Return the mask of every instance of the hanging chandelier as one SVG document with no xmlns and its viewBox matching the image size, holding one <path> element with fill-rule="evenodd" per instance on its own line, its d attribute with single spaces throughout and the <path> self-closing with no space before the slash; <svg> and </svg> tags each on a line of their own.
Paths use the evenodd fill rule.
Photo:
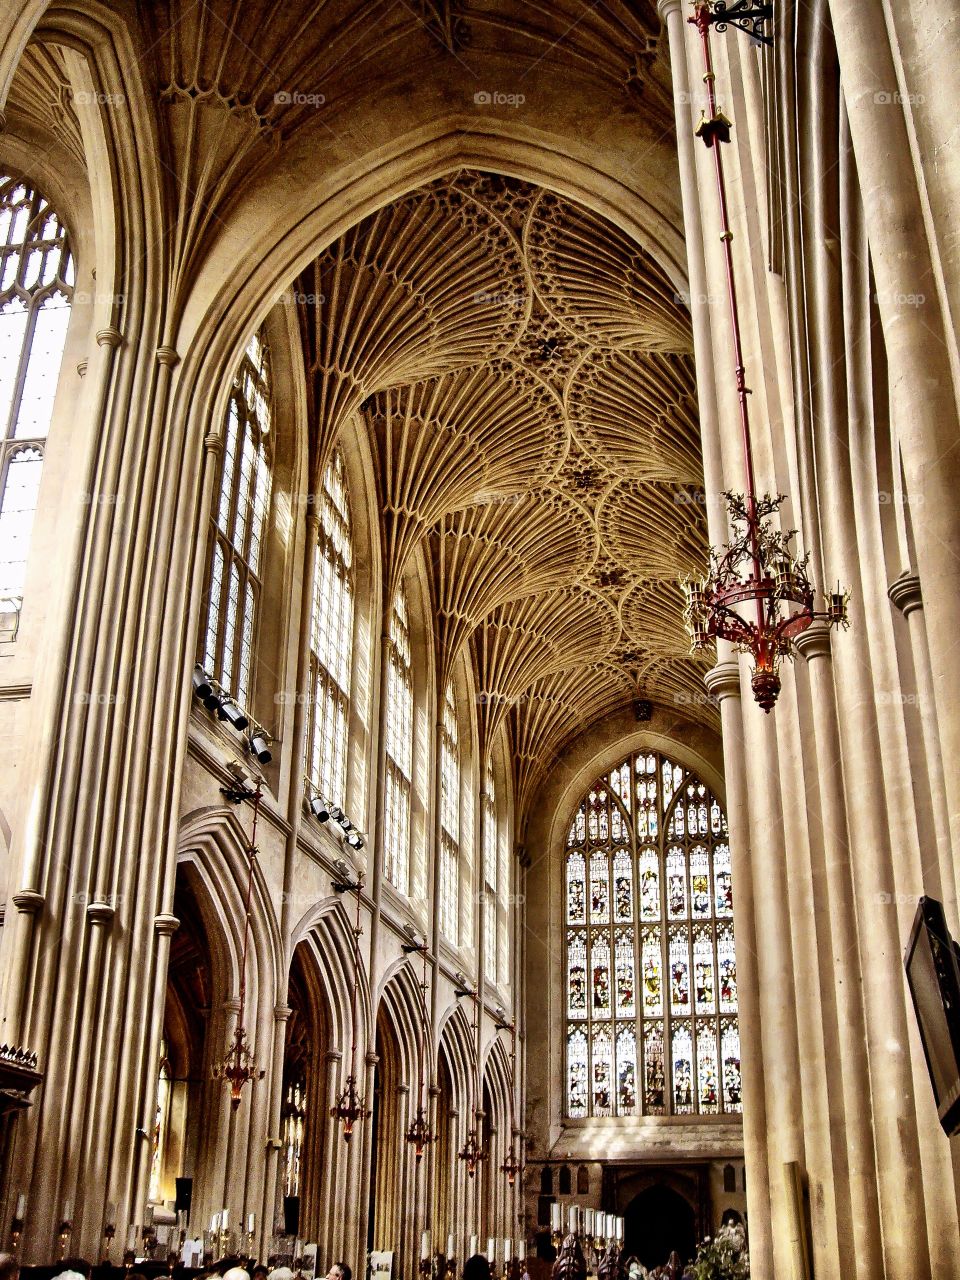
<svg viewBox="0 0 960 1280">
<path fill-rule="evenodd" d="M 353 889 L 356 895 L 356 920 L 353 928 L 354 948 L 354 970 L 351 1008 L 352 1012 L 352 1036 L 350 1068 L 343 1091 L 330 1111 L 331 1117 L 343 1125 L 343 1137 L 346 1142 L 350 1142 L 355 1124 L 368 1117 L 371 1113 L 357 1087 L 356 1070 L 358 999 L 360 964 L 359 941 L 362 931 L 360 922 L 362 881 L 358 879 L 356 884 L 334 884 L 333 888 L 342 890 Z"/>
<path fill-rule="evenodd" d="M 484 1113 L 478 1108 L 475 1112 L 475 1124 L 468 1133 L 464 1144 L 458 1153 L 458 1159 L 464 1160 L 469 1178 L 474 1177 L 481 1162 L 487 1158 L 487 1153 L 480 1138 L 480 1123 Z M 478 1103 L 481 1096 L 479 1069 L 480 1053 L 479 1030 L 479 999 L 478 992 L 475 988 L 471 993 L 474 1002 L 473 1025 L 472 1029 L 475 1055 L 474 1088 Z M 469 994 L 464 988 L 459 994 Z"/>
<path fill-rule="evenodd" d="M 421 1002 L 421 1012 L 418 1108 L 415 1118 L 406 1132 L 406 1141 L 413 1145 L 416 1163 L 420 1162 L 428 1145 L 436 1141 L 439 1136 L 432 1132 L 424 1103 L 425 1079 L 426 1031 L 428 1017 L 426 1000 L 427 986 L 427 946 L 425 941 L 421 948 L 411 947 L 404 950 L 421 950 L 423 966 L 422 976 L 420 984 Z"/>
<path fill-rule="evenodd" d="M 469 1131 L 465 1143 L 458 1153 L 458 1158 L 464 1161 L 470 1178 L 474 1177 L 481 1162 L 487 1158 L 487 1154 L 478 1137 L 478 1130 L 475 1126 Z"/>
<path fill-rule="evenodd" d="M 244 1026 L 246 987 L 246 975 L 251 913 L 252 893 L 257 853 L 256 838 L 259 810 L 262 794 L 262 779 L 258 778 L 253 790 L 240 781 L 220 790 L 230 802 L 237 804 L 249 799 L 253 804 L 253 815 L 250 841 L 247 849 L 248 863 L 248 876 L 245 896 L 243 941 L 240 971 L 239 1004 L 237 1023 L 231 1046 L 223 1060 L 214 1066 L 212 1073 L 214 1079 L 229 1081 L 231 1093 L 231 1106 L 235 1111 L 239 1106 L 244 1085 L 264 1078 L 264 1070 L 257 1067 L 254 1055 L 250 1047 Z"/>
<path fill-rule="evenodd" d="M 732 17 L 725 4 L 696 0 L 693 16 L 687 19 L 698 28 L 702 45 L 707 103 L 695 133 L 714 154 L 733 343 L 745 474 L 745 494 L 724 492 L 731 529 L 731 540 L 721 548 L 709 548 L 709 571 L 703 579 L 681 581 L 685 596 L 684 618 L 695 652 L 719 638 L 729 641 L 752 658 L 752 687 L 755 699 L 766 713 L 775 706 L 781 687 L 779 668 L 783 659 L 795 656 L 794 642 L 815 620 L 846 629 L 848 594 L 839 588 L 824 598 L 824 608 L 816 608 L 816 592 L 807 575 L 808 555 L 797 558 L 792 545 L 796 530 L 783 531 L 772 521 L 785 499 L 785 495 L 757 497 L 750 427 L 746 376 L 732 253 L 732 243 L 721 147 L 730 141 L 731 121 L 717 109 L 709 35 L 712 22 L 721 30 Z"/>
<path fill-rule="evenodd" d="M 506 1174 L 508 1185 L 512 1188 L 523 1168 L 522 1158 L 515 1151 L 514 1138 L 522 1140 L 523 1134 L 515 1128 L 515 1093 L 517 1076 L 516 1067 L 516 1021 L 512 1021 L 504 1028 L 502 1024 L 500 1029 L 509 1029 L 511 1036 L 511 1056 L 510 1128 L 511 1134 L 511 1145 L 503 1163 L 500 1167 L 501 1171 Z"/>
</svg>

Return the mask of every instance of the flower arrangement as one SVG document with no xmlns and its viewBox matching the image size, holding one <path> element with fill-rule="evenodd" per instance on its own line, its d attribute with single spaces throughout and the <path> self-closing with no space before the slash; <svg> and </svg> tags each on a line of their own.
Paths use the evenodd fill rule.
<svg viewBox="0 0 960 1280">
<path fill-rule="evenodd" d="M 721 1227 L 714 1238 L 707 1237 L 700 1244 L 691 1270 L 695 1280 L 749 1280 L 749 1261 L 744 1228 L 741 1224 L 729 1223 Z"/>
</svg>

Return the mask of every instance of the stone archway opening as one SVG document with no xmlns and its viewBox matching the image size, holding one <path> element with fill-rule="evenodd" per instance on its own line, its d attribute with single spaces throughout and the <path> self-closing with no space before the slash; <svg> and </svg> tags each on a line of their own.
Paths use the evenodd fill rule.
<svg viewBox="0 0 960 1280">
<path fill-rule="evenodd" d="M 647 1269 L 665 1264 L 674 1250 L 683 1263 L 693 1260 L 696 1250 L 696 1217 L 694 1207 L 677 1191 L 662 1183 L 656 1183 L 638 1194 L 629 1204 L 625 1212 L 625 1253 L 627 1257 L 636 1256 Z"/>
</svg>

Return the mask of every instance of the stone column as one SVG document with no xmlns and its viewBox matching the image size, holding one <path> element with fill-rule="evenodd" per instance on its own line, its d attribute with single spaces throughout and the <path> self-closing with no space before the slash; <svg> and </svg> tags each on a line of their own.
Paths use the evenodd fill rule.
<svg viewBox="0 0 960 1280">
<path fill-rule="evenodd" d="M 766 1108 L 755 917 L 757 907 L 753 885 L 748 785 L 742 723 L 740 673 L 737 661 L 729 658 L 715 666 L 706 677 L 707 688 L 720 704 L 723 732 L 727 816 L 730 840 L 734 894 L 734 924 L 737 953 L 744 1149 L 746 1170 L 751 1267 L 759 1280 L 774 1276 L 771 1230 L 770 1164 L 767 1146 Z"/>
<path fill-rule="evenodd" d="M 916 574 L 905 570 L 888 588 L 889 599 L 908 622 L 914 672 L 929 782 L 937 855 L 940 871 L 941 893 L 948 921 L 955 936 L 960 936 L 958 914 L 958 869 L 951 854 L 949 824 L 949 818 L 946 807 L 943 762 L 940 752 L 936 706 L 923 611 L 923 600 L 920 579 Z"/>
<path fill-rule="evenodd" d="M 865 221 L 888 360 L 891 413 L 911 497 L 923 496 L 923 502 L 911 506 L 920 582 L 937 586 L 928 596 L 925 615 L 943 761 L 960 759 L 960 693 L 956 679 L 956 638 L 960 633 L 960 509 L 955 498 L 960 487 L 960 451 L 955 382 L 956 342 L 951 324 L 945 324 L 937 277 L 926 236 L 924 201 L 912 166 L 904 162 L 911 150 L 904 113 L 888 100 L 899 84 L 882 0 L 829 0 L 849 124 L 861 185 Z M 944 777 L 953 848 L 960 849 L 960 774 L 945 768 Z M 903 1266 L 913 1265 L 908 1249 Z"/>
</svg>

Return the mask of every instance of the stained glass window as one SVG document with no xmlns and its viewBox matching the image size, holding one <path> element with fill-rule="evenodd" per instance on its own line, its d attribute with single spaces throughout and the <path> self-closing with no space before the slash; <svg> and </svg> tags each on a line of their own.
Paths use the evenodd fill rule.
<svg viewBox="0 0 960 1280">
<path fill-rule="evenodd" d="M 213 529 L 208 601 L 201 660 L 204 669 L 221 683 L 243 708 L 249 709 L 262 575 L 262 553 L 270 497 L 271 413 L 271 386 L 269 353 L 263 332 L 252 336 L 236 373 L 228 404 Z"/>
<path fill-rule="evenodd" d="M 694 774 L 658 753 L 638 753 L 595 782 L 573 815 L 566 842 L 564 883 L 567 996 L 567 1112 L 571 1116 L 722 1114 L 741 1110 L 740 1057 L 730 855 L 725 817 L 718 801 Z"/>
<path fill-rule="evenodd" d="M 391 614 L 387 647 L 386 786 L 384 817 L 385 876 L 395 888 L 406 895 L 410 893 L 410 856 L 413 741 L 413 694 L 412 661 L 408 609 L 405 591 L 401 585 L 397 592 Z"/>
<path fill-rule="evenodd" d="M 310 650 L 308 721 L 305 743 L 305 772 L 308 791 L 345 808 L 354 610 L 353 556 L 349 505 L 342 454 L 337 450 L 325 471 L 319 499 L 319 527 L 315 558 Z"/>
<path fill-rule="evenodd" d="M 282 1125 L 284 1195 L 289 1196 L 299 1196 L 301 1188 L 306 1107 L 306 1094 L 305 1083 L 301 1078 L 288 1082 L 283 1110 Z"/>
<path fill-rule="evenodd" d="M 45 448 L 63 356 L 73 294 L 74 269 L 65 228 L 44 197 L 21 181 L 0 175 L 0 611 L 17 614 L 22 604 L 27 561 Z"/>
<path fill-rule="evenodd" d="M 445 697 L 440 732 L 440 928 L 447 940 L 456 946 L 459 940 L 459 902 L 461 818 L 460 809 L 461 782 L 458 726 L 452 685 L 448 685 Z"/>
</svg>

